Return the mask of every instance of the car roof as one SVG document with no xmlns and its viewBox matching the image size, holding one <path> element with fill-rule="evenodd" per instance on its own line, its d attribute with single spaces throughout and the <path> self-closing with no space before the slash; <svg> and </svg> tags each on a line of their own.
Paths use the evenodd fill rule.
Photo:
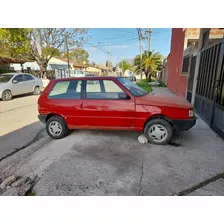
<svg viewBox="0 0 224 224">
<path fill-rule="evenodd" d="M 102 80 L 106 79 L 110 80 L 110 79 L 112 80 L 113 78 L 113 80 L 118 78 L 122 78 L 121 77 L 113 76 L 88 76 L 84 77 L 73 77 L 69 78 L 55 79 L 51 81 L 56 81 L 56 82 L 60 81 L 64 81 L 77 80 L 85 80 L 89 79 L 87 80 L 91 79 L 96 80 L 94 79 L 98 80 Z"/>
</svg>

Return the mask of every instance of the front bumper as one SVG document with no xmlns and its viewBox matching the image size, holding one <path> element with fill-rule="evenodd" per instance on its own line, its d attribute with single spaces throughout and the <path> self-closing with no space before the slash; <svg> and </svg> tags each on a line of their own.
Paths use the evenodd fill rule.
<svg viewBox="0 0 224 224">
<path fill-rule="evenodd" d="M 47 115 L 40 114 L 39 113 L 38 118 L 42 123 L 46 124 L 46 119 Z"/>
<path fill-rule="evenodd" d="M 194 126 L 196 122 L 196 118 L 191 118 L 193 119 L 188 119 L 176 120 L 172 120 L 172 122 L 176 130 L 181 131 L 183 131 L 188 130 Z"/>
</svg>

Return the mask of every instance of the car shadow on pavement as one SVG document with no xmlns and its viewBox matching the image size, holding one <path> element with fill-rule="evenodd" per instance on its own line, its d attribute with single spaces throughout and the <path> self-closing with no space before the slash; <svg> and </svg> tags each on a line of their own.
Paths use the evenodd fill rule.
<svg viewBox="0 0 224 224">
<path fill-rule="evenodd" d="M 4 158 L 8 157 L 8 156 L 13 154 L 13 153 L 18 151 L 25 147 L 26 147 L 31 144 L 32 144 L 33 141 L 38 140 L 38 135 L 39 137 L 40 132 L 44 130 L 44 126 L 41 122 L 37 121 L 26 126 L 13 131 L 2 136 L 0 136 L 0 161 Z"/>
</svg>

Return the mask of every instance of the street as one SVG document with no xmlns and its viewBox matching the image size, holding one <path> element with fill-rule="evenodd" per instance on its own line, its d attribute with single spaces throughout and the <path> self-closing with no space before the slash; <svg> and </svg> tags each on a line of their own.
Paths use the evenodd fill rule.
<svg viewBox="0 0 224 224">
<path fill-rule="evenodd" d="M 162 146 L 147 144 L 142 144 L 137 141 L 139 134 L 135 132 L 113 131 L 73 130 L 70 135 L 63 139 L 53 140 L 47 135 L 42 124 L 37 121 L 37 109 L 36 102 L 38 97 L 28 96 L 15 99 L 9 102 L 0 102 L 1 108 L 0 116 L 5 128 L 0 131 L 4 135 L 0 137 L 1 145 L 1 155 L 4 156 L 16 148 L 25 145 L 34 139 L 36 139 L 18 152 L 2 160 L 0 164 L 1 180 L 13 175 L 19 177 L 26 177 L 33 178 L 38 175 L 38 179 L 33 189 L 36 195 L 140 195 L 224 195 L 224 183 L 223 179 L 224 165 L 224 153 L 223 140 L 209 128 L 207 124 L 199 118 L 196 124 L 191 130 L 176 134 L 170 145 Z M 154 88 L 154 92 L 172 94 L 166 89 Z M 12 188 L 3 194 L 11 196 L 15 193 Z M 8 114 L 4 113 L 8 109 Z"/>
<path fill-rule="evenodd" d="M 0 101 L 0 122 L 1 126 L 0 131 L 0 159 L 8 154 L 12 152 L 17 148 L 22 147 L 34 138 L 38 132 L 45 126 L 40 123 L 37 117 L 38 112 L 37 109 L 37 100 L 39 96 L 28 95 L 24 96 L 17 97 L 10 101 Z"/>
</svg>

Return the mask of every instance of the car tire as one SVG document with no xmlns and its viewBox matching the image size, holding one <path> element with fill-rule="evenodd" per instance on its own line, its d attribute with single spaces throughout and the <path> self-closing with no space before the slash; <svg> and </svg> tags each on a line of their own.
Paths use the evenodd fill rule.
<svg viewBox="0 0 224 224">
<path fill-rule="evenodd" d="M 4 101 L 8 101 L 12 99 L 12 94 L 10 90 L 5 90 L 4 92 L 3 90 L 2 97 L 3 102 Z"/>
<path fill-rule="evenodd" d="M 159 145 L 165 145 L 169 143 L 172 138 L 173 134 L 173 129 L 170 123 L 164 119 L 160 118 L 156 118 L 149 121 L 146 125 L 144 129 L 144 133 L 150 143 L 156 144 Z"/>
<path fill-rule="evenodd" d="M 54 139 L 59 139 L 63 138 L 67 136 L 69 132 L 69 130 L 65 121 L 62 117 L 58 116 L 51 116 L 47 121 L 46 126 L 46 130 L 49 136 Z"/>
<path fill-rule="evenodd" d="M 40 95 L 41 93 L 40 87 L 38 86 L 37 85 L 34 89 L 33 94 L 36 95 Z"/>
</svg>

